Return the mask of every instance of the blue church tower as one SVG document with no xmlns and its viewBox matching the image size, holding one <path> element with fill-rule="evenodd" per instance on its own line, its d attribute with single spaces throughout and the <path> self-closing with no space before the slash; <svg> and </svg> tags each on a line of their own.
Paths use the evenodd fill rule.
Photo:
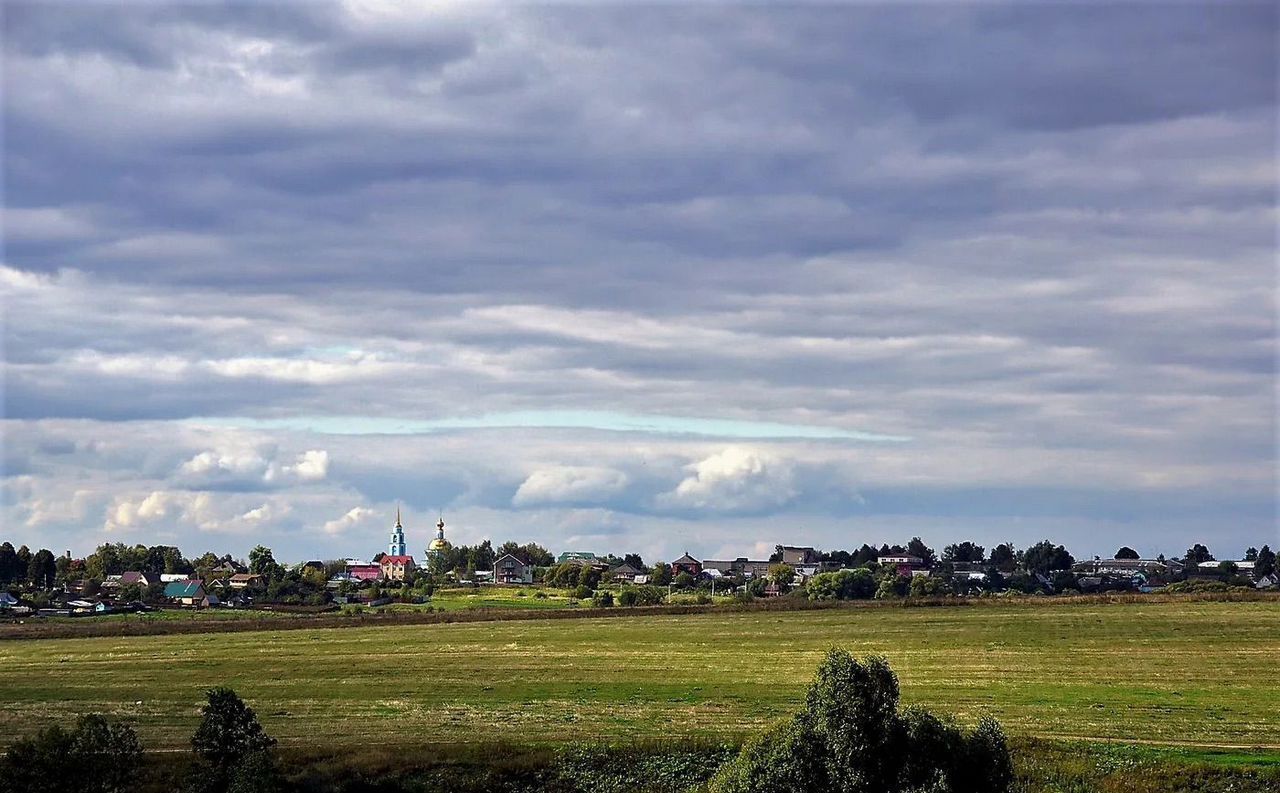
<svg viewBox="0 0 1280 793">
<path fill-rule="evenodd" d="M 391 533 L 388 551 L 388 556 L 402 556 L 406 555 L 406 546 L 404 532 L 401 523 L 400 510 L 397 506 L 397 513 L 395 525 Z"/>
</svg>

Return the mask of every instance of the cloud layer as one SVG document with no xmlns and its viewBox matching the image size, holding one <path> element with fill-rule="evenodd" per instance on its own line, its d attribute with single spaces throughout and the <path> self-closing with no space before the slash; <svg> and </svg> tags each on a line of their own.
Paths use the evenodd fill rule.
<svg viewBox="0 0 1280 793">
<path fill-rule="evenodd" d="M 1275 250 L 1277 10 L 1270 4 L 1097 7 L 837 7 L 453 8 L 418 11 L 355 2 L 249 8 L 9 4 L 5 26 L 4 531 L 20 542 L 85 551 L 106 538 L 243 551 L 260 539 L 286 558 L 372 554 L 402 500 L 425 543 L 438 508 L 461 540 L 516 537 L 654 554 L 717 553 L 785 540 L 833 546 L 903 538 L 1034 541 L 1049 533 L 1085 552 L 1107 552 L 1121 533 L 1132 546 L 1178 553 L 1193 539 L 1235 547 L 1276 540 Z"/>
</svg>

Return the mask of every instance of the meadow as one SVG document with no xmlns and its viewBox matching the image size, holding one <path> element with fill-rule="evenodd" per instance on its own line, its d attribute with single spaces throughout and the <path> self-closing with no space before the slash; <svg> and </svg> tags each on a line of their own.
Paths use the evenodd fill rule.
<svg viewBox="0 0 1280 793">
<path fill-rule="evenodd" d="M 1274 762 L 1280 752 L 1280 611 L 1275 602 L 1174 602 L 1108 604 L 1020 603 L 928 608 L 886 607 L 787 612 L 719 612 L 679 615 L 638 615 L 621 619 L 530 620 L 205 634 L 17 640 L 0 643 L 0 741 L 33 732 L 51 719 L 69 720 L 79 713 L 100 712 L 132 722 L 149 749 L 187 747 L 205 688 L 229 684 L 256 708 L 265 726 L 286 747 L 406 747 L 489 742 L 539 746 L 586 739 L 621 742 L 680 738 L 736 741 L 796 708 L 822 654 L 832 646 L 885 655 L 901 678 L 904 703 L 923 705 L 971 724 L 984 714 L 995 715 L 1014 736 L 1173 747 L 1182 752 Z"/>
</svg>

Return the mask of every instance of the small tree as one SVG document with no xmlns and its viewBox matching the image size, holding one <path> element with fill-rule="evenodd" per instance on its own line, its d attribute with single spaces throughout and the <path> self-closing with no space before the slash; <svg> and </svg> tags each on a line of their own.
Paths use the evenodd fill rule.
<svg viewBox="0 0 1280 793">
<path fill-rule="evenodd" d="M 1133 560 L 1140 559 L 1140 555 L 1133 549 L 1127 546 L 1123 546 L 1115 552 L 1114 558 L 1118 560 L 1125 559 Z"/>
<path fill-rule="evenodd" d="M 1255 575 L 1259 578 L 1269 575 L 1276 570 L 1276 554 L 1270 549 L 1269 545 L 1265 545 L 1259 550 L 1255 563 Z"/>
<path fill-rule="evenodd" d="M 209 764 L 225 778 L 233 766 L 249 754 L 270 749 L 277 742 L 265 733 L 253 710 L 231 688 L 219 687 L 207 691 L 207 704 L 203 707 L 201 722 L 192 738 L 192 746 L 197 755 Z"/>
<path fill-rule="evenodd" d="M 695 582 L 693 576 L 687 572 L 682 572 L 674 578 L 674 583 L 677 588 L 684 589 L 692 588 Z"/>
<path fill-rule="evenodd" d="M 134 788 L 141 758 L 141 747 L 132 728 L 124 724 L 112 724 L 100 715 L 92 714 L 80 718 L 73 730 L 67 731 L 56 725 L 41 732 L 36 737 L 15 742 L 0 761 L 0 789 L 37 793 L 56 793 L 72 790 L 88 793 L 121 793 Z"/>
<path fill-rule="evenodd" d="M 770 579 L 781 588 L 786 589 L 790 587 L 794 582 L 796 577 L 796 570 L 790 565 L 778 563 L 769 566 L 768 571 Z"/>
</svg>

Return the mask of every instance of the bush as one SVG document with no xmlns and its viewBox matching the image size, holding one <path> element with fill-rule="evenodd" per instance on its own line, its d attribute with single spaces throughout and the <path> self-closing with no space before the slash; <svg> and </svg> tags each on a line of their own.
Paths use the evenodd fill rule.
<svg viewBox="0 0 1280 793">
<path fill-rule="evenodd" d="M 831 650 L 823 662 L 807 694 L 805 708 L 799 714 L 747 744 L 738 755 L 719 770 L 709 786 L 710 793 L 800 793 L 813 790 L 870 793 L 1007 793 L 1012 781 L 1012 765 L 1003 733 L 995 720 L 985 719 L 971 735 L 921 709 L 899 710 L 898 680 L 883 658 L 872 657 L 862 664 L 845 651 Z"/>
<path fill-rule="evenodd" d="M 611 591 L 599 591 L 594 598 L 594 605 L 597 607 L 612 607 L 614 604 L 614 597 Z"/>
<path fill-rule="evenodd" d="M 625 607 L 633 607 L 637 605 L 638 601 L 638 596 L 634 588 L 624 588 L 619 595 L 618 600 L 618 605 Z"/>
<path fill-rule="evenodd" d="M 258 769 L 265 762 L 262 758 L 276 742 L 262 728 L 253 710 L 229 688 L 221 687 L 207 691 L 207 704 L 203 707 L 201 722 L 192 738 L 192 748 L 205 765 L 193 769 L 195 788 L 206 791 L 236 790 L 253 791 L 269 789 L 252 787 L 248 773 L 243 766 L 247 763 Z"/>
<path fill-rule="evenodd" d="M 92 714 L 81 717 L 73 730 L 67 731 L 56 725 L 40 732 L 35 738 L 19 740 L 10 747 L 0 762 L 0 786 L 25 793 L 57 793 L 72 790 L 88 793 L 121 793 L 134 788 L 141 760 L 141 747 L 133 729 L 126 724 L 110 724 L 102 715 Z"/>
<path fill-rule="evenodd" d="M 869 599 L 875 596 L 877 587 L 874 577 L 867 568 L 859 568 L 854 570 L 843 570 L 818 574 L 812 577 L 806 586 L 807 596 L 811 601 Z"/>
<path fill-rule="evenodd" d="M 593 590 L 584 584 L 576 587 L 573 592 L 573 597 L 579 600 L 583 600 L 590 599 L 593 594 Z"/>
<path fill-rule="evenodd" d="M 543 590 L 538 590 L 534 595 L 534 599 L 547 599 L 548 597 L 547 593 Z"/>
</svg>

